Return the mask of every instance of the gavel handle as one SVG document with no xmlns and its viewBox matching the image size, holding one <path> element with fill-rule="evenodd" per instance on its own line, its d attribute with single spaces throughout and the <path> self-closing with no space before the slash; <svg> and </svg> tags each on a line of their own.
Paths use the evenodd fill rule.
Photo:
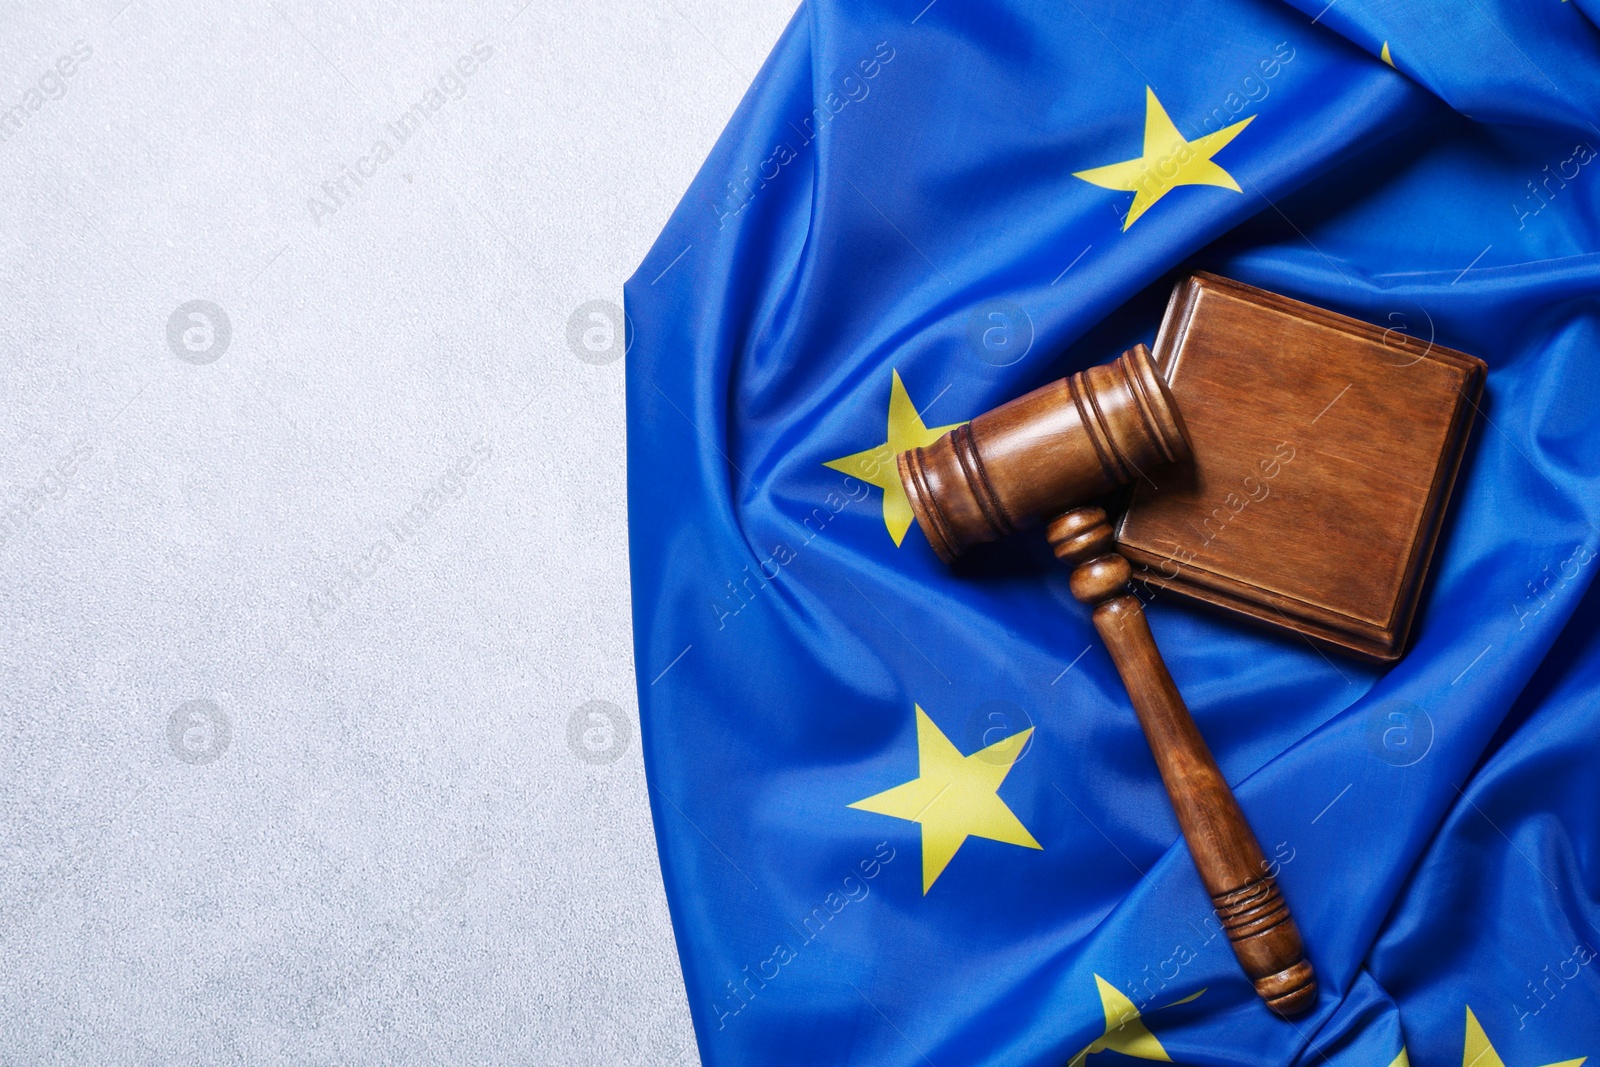
<svg viewBox="0 0 1600 1067">
<path fill-rule="evenodd" d="M 1125 684 L 1202 881 L 1213 900 L 1216 913 L 1244 972 L 1273 1011 L 1287 1018 L 1306 1009 L 1316 1000 L 1316 983 L 1297 928 L 1255 836 L 1175 686 L 1150 631 L 1139 600 L 1129 591 L 1130 565 L 1117 551 L 1106 512 L 1097 506 L 1070 510 L 1049 524 L 1048 536 L 1058 558 L 1075 567 L 1070 580 L 1073 597 L 1093 608 L 1093 620 Z"/>
</svg>

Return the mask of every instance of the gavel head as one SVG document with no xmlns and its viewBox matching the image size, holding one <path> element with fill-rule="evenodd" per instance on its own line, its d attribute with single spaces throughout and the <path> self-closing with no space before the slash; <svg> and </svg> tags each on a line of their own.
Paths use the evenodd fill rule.
<svg viewBox="0 0 1600 1067">
<path fill-rule="evenodd" d="M 1190 445 L 1178 409 L 1146 346 L 1138 345 L 1114 361 L 1055 381 L 973 419 L 927 446 L 901 453 L 897 458 L 899 475 L 918 521 L 939 557 L 949 563 L 972 545 L 991 541 L 1099 497 L 1158 466 L 1190 457 Z"/>
</svg>

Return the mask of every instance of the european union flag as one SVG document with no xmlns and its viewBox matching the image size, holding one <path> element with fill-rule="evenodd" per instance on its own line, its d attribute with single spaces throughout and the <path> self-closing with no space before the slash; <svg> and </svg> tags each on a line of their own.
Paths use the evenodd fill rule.
<svg viewBox="0 0 1600 1067">
<path fill-rule="evenodd" d="M 1166 6 L 1114 0 L 806 0 L 625 294 L 634 332 L 628 364 L 631 553 L 641 719 L 660 857 L 701 1052 L 707 1064 L 1108 1065 L 1133 1059 L 1210 1064 L 1570 1066 L 1600 1052 L 1600 777 L 1600 601 L 1586 595 L 1600 550 L 1600 165 L 1600 6 L 1591 0 L 1441 0 L 1407 5 L 1346 0 L 1202 0 Z M 1285 1022 L 1259 1002 L 1218 930 L 1119 679 L 1047 549 L 1016 539 L 960 573 L 942 566 L 913 524 L 892 458 L 1020 393 L 1152 339 L 1174 279 L 1201 268 L 1484 358 L 1488 390 L 1405 659 L 1381 670 L 1163 598 L 1148 613 L 1173 675 L 1249 817 L 1293 908 L 1322 988 L 1313 1012 Z"/>
</svg>

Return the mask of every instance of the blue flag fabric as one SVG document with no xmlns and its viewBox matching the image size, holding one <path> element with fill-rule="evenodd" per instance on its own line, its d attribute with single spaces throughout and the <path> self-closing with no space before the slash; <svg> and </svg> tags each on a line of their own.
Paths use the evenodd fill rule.
<svg viewBox="0 0 1600 1067">
<path fill-rule="evenodd" d="M 642 734 L 661 863 L 703 1061 L 721 1064 L 1112 1064 L 1137 1059 L 1202 1064 L 1571 1065 L 1600 1054 L 1600 778 L 1600 598 L 1587 595 L 1600 549 L 1600 127 L 1600 6 L 1592 0 L 1440 0 L 1410 4 L 1198 0 L 1182 4 L 808 0 L 788 28 L 659 240 L 627 286 L 630 541 Z M 1047 381 L 1152 340 L 1173 280 L 1202 268 L 1482 357 L 1488 387 L 1406 658 L 1381 670 L 1162 597 L 1147 612 L 1172 673 L 1274 865 L 1322 984 L 1314 1012 L 1278 1020 L 1254 997 L 1212 915 L 1119 679 L 1041 538 L 1021 537 L 956 570 L 935 559 L 896 486 L 892 455 Z"/>
</svg>

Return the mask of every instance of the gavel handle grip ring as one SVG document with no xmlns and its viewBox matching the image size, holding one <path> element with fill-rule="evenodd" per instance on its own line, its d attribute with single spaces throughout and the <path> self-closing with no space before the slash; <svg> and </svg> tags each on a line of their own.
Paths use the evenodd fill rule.
<svg viewBox="0 0 1600 1067">
<path fill-rule="evenodd" d="M 1130 565 L 1116 550 L 1106 513 L 1096 506 L 1068 512 L 1050 524 L 1049 535 L 1058 557 L 1075 567 L 1070 582 L 1074 597 L 1093 608 L 1093 621 L 1125 684 L 1199 874 L 1241 966 L 1269 1007 L 1284 1018 L 1308 1009 L 1316 998 L 1315 975 L 1304 955 L 1302 939 L 1255 836 L 1173 682 L 1151 634 L 1139 600 L 1129 592 Z"/>
</svg>

